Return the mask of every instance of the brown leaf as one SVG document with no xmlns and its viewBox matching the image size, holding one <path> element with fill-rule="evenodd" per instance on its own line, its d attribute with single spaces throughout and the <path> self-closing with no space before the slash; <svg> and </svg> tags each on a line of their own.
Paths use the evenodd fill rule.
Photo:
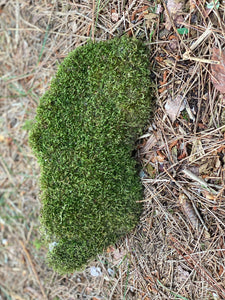
<svg viewBox="0 0 225 300">
<path fill-rule="evenodd" d="M 197 229 L 199 225 L 198 218 L 195 212 L 190 200 L 188 199 L 186 195 L 182 194 L 180 194 L 179 197 L 179 202 L 184 213 L 188 218 L 191 224 L 194 229 Z"/>
<path fill-rule="evenodd" d="M 203 189 L 202 193 L 205 198 L 209 200 L 215 200 L 216 196 L 211 193 L 212 192 L 204 191 Z"/>
<path fill-rule="evenodd" d="M 162 162 L 165 161 L 166 157 L 159 149 L 158 151 L 156 151 L 158 155 L 158 157 L 157 155 L 158 161 Z"/>
<path fill-rule="evenodd" d="M 222 51 L 221 53 L 220 49 L 214 48 L 213 49 L 213 54 L 211 59 L 215 61 L 219 61 L 221 63 L 219 64 L 212 64 L 211 68 L 212 72 L 212 74 L 211 79 L 213 83 L 215 88 L 222 93 L 225 93 L 225 51 Z"/>
<path fill-rule="evenodd" d="M 223 273 L 224 271 L 224 270 L 223 266 L 220 265 L 219 268 L 219 272 L 218 273 L 220 277 Z"/>
<path fill-rule="evenodd" d="M 176 139 L 169 144 L 169 148 L 170 150 L 175 146 L 178 144 L 179 140 L 180 139 Z"/>
</svg>

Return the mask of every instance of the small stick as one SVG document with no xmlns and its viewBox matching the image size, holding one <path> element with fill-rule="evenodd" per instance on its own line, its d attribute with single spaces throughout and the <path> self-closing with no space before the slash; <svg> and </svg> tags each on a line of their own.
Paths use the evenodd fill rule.
<svg viewBox="0 0 225 300">
<path fill-rule="evenodd" d="M 214 189 L 210 188 L 206 182 L 201 178 L 200 178 L 190 171 L 186 169 L 185 170 L 184 168 L 183 173 L 186 175 L 190 178 L 198 182 L 199 183 L 205 188 L 211 192 L 215 195 L 217 195 L 217 193 Z"/>
<path fill-rule="evenodd" d="M 14 187 L 15 185 L 16 187 L 16 185 L 13 178 L 10 173 L 8 168 L 5 162 L 4 162 L 2 157 L 0 157 L 0 162 L 2 165 L 4 170 L 5 170 L 7 177 Z"/>
<path fill-rule="evenodd" d="M 35 276 L 38 283 L 43 296 L 43 298 L 44 300 L 48 300 L 47 296 L 41 283 L 38 275 L 33 263 L 30 255 L 29 252 L 22 241 L 19 241 L 20 244 L 23 249 L 24 252 L 30 265 Z"/>
<path fill-rule="evenodd" d="M 16 27 L 15 38 L 16 46 L 18 45 L 19 39 L 19 25 L 20 13 L 19 4 L 18 0 L 16 2 L 15 12 L 16 16 Z"/>
<path fill-rule="evenodd" d="M 95 0 L 93 0 L 93 4 L 92 19 L 92 40 L 94 43 L 94 38 L 95 24 Z"/>
<path fill-rule="evenodd" d="M 215 64 L 220 64 L 220 62 L 218 61 L 211 60 L 202 58 L 198 58 L 196 57 L 190 56 L 190 54 L 186 52 L 186 53 L 183 54 L 183 59 L 186 60 L 191 60 L 204 63 Z"/>
<path fill-rule="evenodd" d="M 212 135 L 214 133 L 218 131 L 220 131 L 224 129 L 225 129 L 225 125 L 222 125 L 222 126 L 213 130 L 208 132 L 208 133 L 203 134 L 201 137 L 202 138 L 208 135 Z M 205 132 L 201 132 L 203 133 L 199 133 L 200 135 Z M 224 141 L 225 141 L 225 140 L 221 140 Z"/>
<path fill-rule="evenodd" d="M 190 46 L 190 50 L 187 52 L 190 52 L 194 50 L 207 38 L 208 38 L 209 34 L 210 36 L 212 32 L 211 26 L 209 26 L 203 34 Z M 185 52 L 184 56 L 186 54 Z"/>
</svg>

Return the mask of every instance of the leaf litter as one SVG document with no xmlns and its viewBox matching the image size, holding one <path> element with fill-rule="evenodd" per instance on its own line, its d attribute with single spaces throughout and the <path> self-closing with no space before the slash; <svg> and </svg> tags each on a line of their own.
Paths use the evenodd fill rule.
<svg viewBox="0 0 225 300">
<path fill-rule="evenodd" d="M 170 118 L 173 123 L 179 115 L 180 113 L 180 112 L 184 110 L 186 106 L 186 99 L 180 95 L 178 95 L 173 99 L 169 96 L 167 101 L 166 102 L 165 106 L 165 110 L 167 114 Z"/>
<path fill-rule="evenodd" d="M 182 15 L 185 2 L 184 0 L 168 0 L 166 5 L 168 10 L 166 14 L 165 15 L 166 20 L 165 21 L 165 28 L 168 30 L 170 30 L 172 26 L 171 21 L 171 20 L 173 21 L 175 25 L 179 22 L 183 22 L 184 19 Z"/>
<path fill-rule="evenodd" d="M 225 93 L 225 51 L 217 48 L 213 48 L 212 60 L 218 61 L 221 63 L 219 64 L 212 64 L 211 68 L 212 72 L 211 79 L 213 84 L 216 89 L 222 93 Z"/>
</svg>

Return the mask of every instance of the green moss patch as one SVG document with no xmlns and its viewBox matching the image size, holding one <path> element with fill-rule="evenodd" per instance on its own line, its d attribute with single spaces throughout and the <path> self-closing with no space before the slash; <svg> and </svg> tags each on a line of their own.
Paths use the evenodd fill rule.
<svg viewBox="0 0 225 300">
<path fill-rule="evenodd" d="M 136 161 L 132 156 L 135 140 L 146 124 L 151 112 L 152 92 L 150 78 L 148 49 L 139 41 L 124 37 L 97 43 L 90 42 L 84 46 L 78 48 L 71 52 L 59 67 L 56 76 L 52 80 L 50 88 L 41 99 L 37 111 L 36 119 L 30 133 L 29 141 L 41 167 L 40 183 L 42 208 L 41 213 L 41 221 L 46 240 L 53 243 L 48 255 L 48 261 L 53 268 L 62 273 L 70 272 L 83 268 L 87 262 L 134 228 L 138 221 L 141 211 L 141 205 L 136 202 L 142 198 L 142 188 L 136 166 Z"/>
</svg>

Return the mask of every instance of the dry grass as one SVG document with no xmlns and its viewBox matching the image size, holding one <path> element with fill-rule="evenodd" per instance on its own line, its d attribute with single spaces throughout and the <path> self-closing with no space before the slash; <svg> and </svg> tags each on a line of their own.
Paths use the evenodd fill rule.
<svg viewBox="0 0 225 300">
<path fill-rule="evenodd" d="M 173 20 L 170 31 L 163 30 L 162 20 L 156 16 L 145 12 L 155 11 L 155 2 L 143 1 L 46 1 L 0 0 L 0 74 L 1 78 L 0 107 L 0 152 L 0 227 L 0 299 L 64 299 L 68 300 L 77 299 L 225 299 L 225 252 L 224 229 L 225 224 L 224 187 L 224 97 L 213 88 L 210 78 L 210 59 L 212 47 L 224 47 L 224 4 L 206 16 L 204 1 L 198 1 L 199 5 L 195 5 L 195 1 L 188 1 L 183 13 L 182 24 L 190 30 L 188 35 L 177 34 L 177 29 Z M 61 277 L 48 268 L 45 263 L 46 250 L 40 240 L 38 218 L 40 205 L 37 184 L 39 169 L 27 143 L 29 123 L 25 121 L 33 118 L 40 97 L 48 87 L 51 78 L 62 59 L 74 48 L 85 43 L 89 37 L 96 40 L 104 40 L 125 32 L 144 38 L 148 44 L 152 54 L 153 74 L 158 85 L 157 106 L 155 117 L 145 136 L 140 139 L 139 156 L 142 162 L 144 171 L 142 178 L 145 189 L 144 211 L 140 223 L 135 232 L 113 247 L 95 261 L 83 272 Z M 173 99 L 180 96 L 186 99 L 186 108 L 173 123 L 164 110 L 169 93 Z M 102 275 L 93 278 L 90 273 L 90 266 L 99 267 Z M 164 17 L 167 10 L 164 3 Z"/>
</svg>

